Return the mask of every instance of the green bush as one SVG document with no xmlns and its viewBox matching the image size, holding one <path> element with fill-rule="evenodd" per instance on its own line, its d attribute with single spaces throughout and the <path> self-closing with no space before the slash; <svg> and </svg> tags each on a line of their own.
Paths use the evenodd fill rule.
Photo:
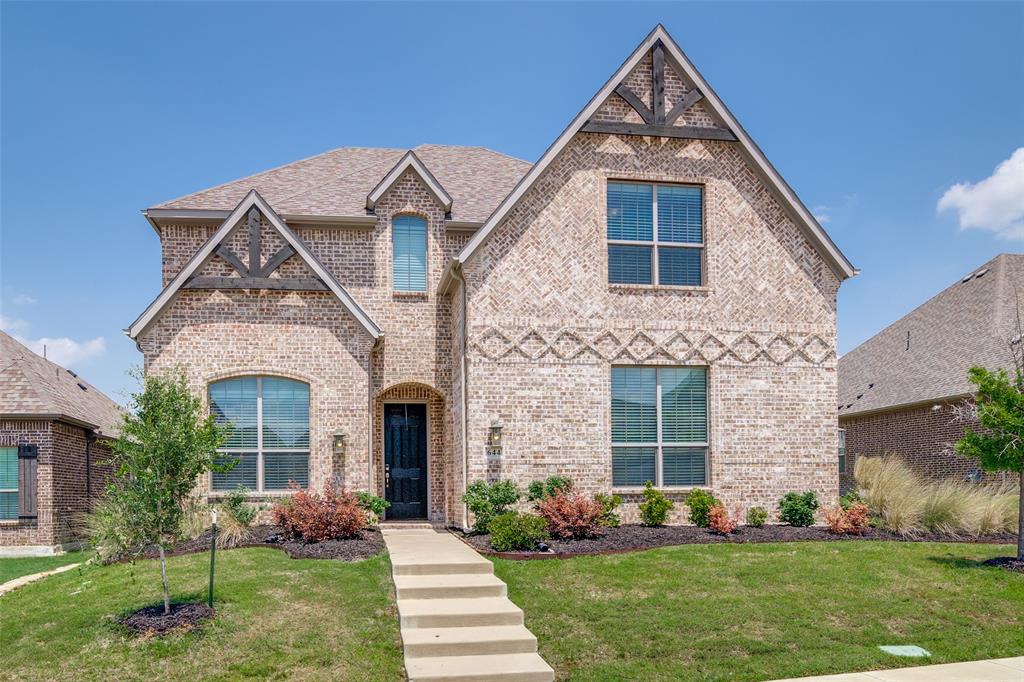
<svg viewBox="0 0 1024 682">
<path fill-rule="evenodd" d="M 839 498 L 839 505 L 843 510 L 847 510 L 851 507 L 857 504 L 862 504 L 863 502 L 859 494 L 856 490 L 850 490 Z"/>
<path fill-rule="evenodd" d="M 529 502 L 538 502 L 546 498 L 553 496 L 559 492 L 567 493 L 573 489 L 573 483 L 572 479 L 556 475 L 553 475 L 544 480 L 538 480 L 530 483 L 527 490 Z"/>
<path fill-rule="evenodd" d="M 701 489 L 694 489 L 689 492 L 684 503 L 690 508 L 689 517 L 692 523 L 700 527 L 708 528 L 710 524 L 710 511 L 713 507 L 721 505 L 721 502 L 712 495 L 709 491 Z"/>
<path fill-rule="evenodd" d="M 256 518 L 263 507 L 247 503 L 247 497 L 250 491 L 244 485 L 239 485 L 227 495 L 222 504 L 222 508 L 242 527 L 247 527 L 251 525 Z"/>
<path fill-rule="evenodd" d="M 367 523 L 370 525 L 376 525 L 382 519 L 385 512 L 392 504 L 385 499 L 377 496 L 367 491 L 357 491 L 355 494 L 359 505 L 367 514 Z"/>
<path fill-rule="evenodd" d="M 664 525 L 668 515 L 668 512 L 674 508 L 674 503 L 670 500 L 662 493 L 654 488 L 652 483 L 648 481 L 643 492 L 644 501 L 639 506 L 642 525 L 650 527 L 660 526 Z"/>
<path fill-rule="evenodd" d="M 521 493 L 513 482 L 506 480 L 489 484 L 484 481 L 475 481 L 469 485 L 462 499 L 474 517 L 474 523 L 473 530 L 478 533 L 487 533 L 490 521 L 495 517 L 504 513 L 521 498 Z"/>
<path fill-rule="evenodd" d="M 746 520 L 746 524 L 751 527 L 760 528 L 764 526 L 768 517 L 768 512 L 762 507 L 756 506 L 751 508 L 747 511 Z"/>
<path fill-rule="evenodd" d="M 794 492 L 787 493 L 779 502 L 780 516 L 782 521 L 793 526 L 811 526 L 814 521 L 814 513 L 819 505 L 816 494 L 811 490 L 801 494 Z"/>
<path fill-rule="evenodd" d="M 547 527 L 547 521 L 538 515 L 513 512 L 508 512 L 494 517 L 489 523 L 491 547 L 496 551 L 504 552 L 511 551 L 528 551 L 536 549 L 537 543 L 546 540 L 550 537 Z"/>
<path fill-rule="evenodd" d="M 597 522 L 602 526 L 607 527 L 619 527 L 621 523 L 621 516 L 615 511 L 621 504 L 622 500 L 619 495 L 598 493 L 594 496 L 594 500 L 600 504 L 602 508 L 602 513 Z"/>
</svg>

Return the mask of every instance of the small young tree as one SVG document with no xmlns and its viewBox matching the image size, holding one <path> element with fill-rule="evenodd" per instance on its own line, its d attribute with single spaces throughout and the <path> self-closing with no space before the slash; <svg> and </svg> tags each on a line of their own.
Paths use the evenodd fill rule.
<svg viewBox="0 0 1024 682">
<path fill-rule="evenodd" d="M 1019 473 L 1020 491 L 1017 554 L 1017 559 L 1024 562 L 1024 366 L 1016 362 L 1017 366 L 1012 378 L 1005 370 L 990 371 L 982 367 L 972 367 L 969 371 L 969 379 L 977 388 L 975 400 L 976 420 L 983 430 L 978 432 L 969 427 L 965 428 L 965 436 L 955 444 L 955 451 L 962 456 L 976 458 L 984 469 L 992 471 L 1010 471 Z"/>
<path fill-rule="evenodd" d="M 205 415 L 202 400 L 190 391 L 183 371 L 179 370 L 163 376 L 145 374 L 141 392 L 132 395 L 132 408 L 124 419 L 120 436 L 113 446 L 114 482 L 107 487 L 105 513 L 114 516 L 118 530 L 113 539 L 125 555 L 136 556 L 155 544 L 159 550 L 165 614 L 170 614 L 170 592 L 167 576 L 165 550 L 180 540 L 182 523 L 187 501 L 195 489 L 199 476 L 208 471 L 220 469 L 214 465 L 217 448 L 226 440 L 227 428 L 216 425 L 212 416 Z"/>
</svg>

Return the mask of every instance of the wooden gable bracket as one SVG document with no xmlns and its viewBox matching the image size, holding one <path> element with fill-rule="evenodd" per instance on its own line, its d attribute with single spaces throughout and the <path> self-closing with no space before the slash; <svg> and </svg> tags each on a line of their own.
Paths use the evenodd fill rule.
<svg viewBox="0 0 1024 682">
<path fill-rule="evenodd" d="M 588 120 L 580 130 L 588 132 L 640 136 L 655 136 L 688 139 L 710 139 L 732 141 L 738 140 L 729 129 L 700 126 L 674 126 L 681 115 L 705 96 L 696 87 L 681 99 L 666 113 L 665 106 L 665 64 L 664 47 L 660 39 L 652 46 L 652 101 L 653 109 L 648 107 L 634 91 L 622 82 L 613 91 L 640 115 L 644 123 L 617 122 Z"/>
<path fill-rule="evenodd" d="M 283 246 L 261 266 L 261 211 L 254 205 L 247 214 L 249 265 L 245 265 L 232 250 L 223 243 L 217 246 L 214 253 L 222 258 L 238 272 L 239 277 L 193 277 L 182 287 L 188 289 L 256 289 L 302 291 L 327 291 L 328 287 L 318 278 L 270 278 L 271 274 L 290 257 L 297 253 L 289 243 Z"/>
</svg>

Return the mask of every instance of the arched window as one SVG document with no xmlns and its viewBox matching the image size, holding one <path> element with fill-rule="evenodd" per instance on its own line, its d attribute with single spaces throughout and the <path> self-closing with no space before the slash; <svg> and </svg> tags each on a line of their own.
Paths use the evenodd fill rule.
<svg viewBox="0 0 1024 682">
<path fill-rule="evenodd" d="M 422 218 L 408 215 L 396 216 L 392 221 L 393 269 L 393 287 L 395 291 L 426 292 L 426 221 Z"/>
<path fill-rule="evenodd" d="M 213 491 L 230 491 L 240 485 L 257 492 L 287 490 L 290 480 L 305 488 L 309 485 L 309 387 L 305 383 L 277 377 L 240 377 L 212 383 L 209 387 L 210 409 L 217 423 L 233 425 L 230 437 L 221 450 L 221 462 L 238 461 L 230 471 L 212 474 Z"/>
</svg>

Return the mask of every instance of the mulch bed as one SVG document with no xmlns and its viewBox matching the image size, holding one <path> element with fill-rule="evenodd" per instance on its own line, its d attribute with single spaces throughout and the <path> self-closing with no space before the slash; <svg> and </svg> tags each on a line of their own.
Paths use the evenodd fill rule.
<svg viewBox="0 0 1024 682">
<path fill-rule="evenodd" d="M 194 630 L 213 617 L 215 611 L 204 603 L 171 604 L 171 612 L 165 615 L 163 604 L 146 607 L 119 619 L 120 624 L 134 634 L 141 637 L 161 636 L 174 632 L 181 632 Z"/>
<path fill-rule="evenodd" d="M 1000 534 L 978 537 L 957 537 L 935 533 L 927 533 L 908 538 L 884 529 L 867 529 L 864 535 L 836 535 L 821 527 L 797 527 L 781 525 L 767 525 L 761 528 L 741 527 L 733 535 L 723 536 L 695 526 L 669 526 L 652 528 L 636 525 L 624 525 L 617 528 L 607 528 L 605 534 L 596 538 L 576 540 L 548 540 L 549 552 L 496 552 L 490 547 L 490 535 L 467 535 L 454 531 L 473 547 L 481 552 L 505 558 L 553 558 L 577 555 L 617 553 L 674 545 L 696 544 L 788 542 L 811 541 L 901 541 L 924 542 L 964 542 L 1001 544 L 1016 543 L 1016 536 L 1012 534 Z"/>
<path fill-rule="evenodd" d="M 282 550 L 292 558 L 332 559 L 346 561 L 357 561 L 375 556 L 384 551 L 383 537 L 377 528 L 365 528 L 358 537 L 351 539 L 310 543 L 288 539 L 284 536 L 280 527 L 275 525 L 259 525 L 251 528 L 249 539 L 237 547 L 272 547 Z M 209 551 L 210 547 L 211 532 L 207 531 L 198 537 L 178 544 L 168 554 L 169 556 Z M 159 554 L 155 547 L 143 554 L 143 558 L 157 558 Z"/>
<path fill-rule="evenodd" d="M 1002 568 L 1014 572 L 1024 573 L 1024 560 L 1021 560 L 1014 557 L 996 557 L 983 562 L 984 565 Z"/>
</svg>

